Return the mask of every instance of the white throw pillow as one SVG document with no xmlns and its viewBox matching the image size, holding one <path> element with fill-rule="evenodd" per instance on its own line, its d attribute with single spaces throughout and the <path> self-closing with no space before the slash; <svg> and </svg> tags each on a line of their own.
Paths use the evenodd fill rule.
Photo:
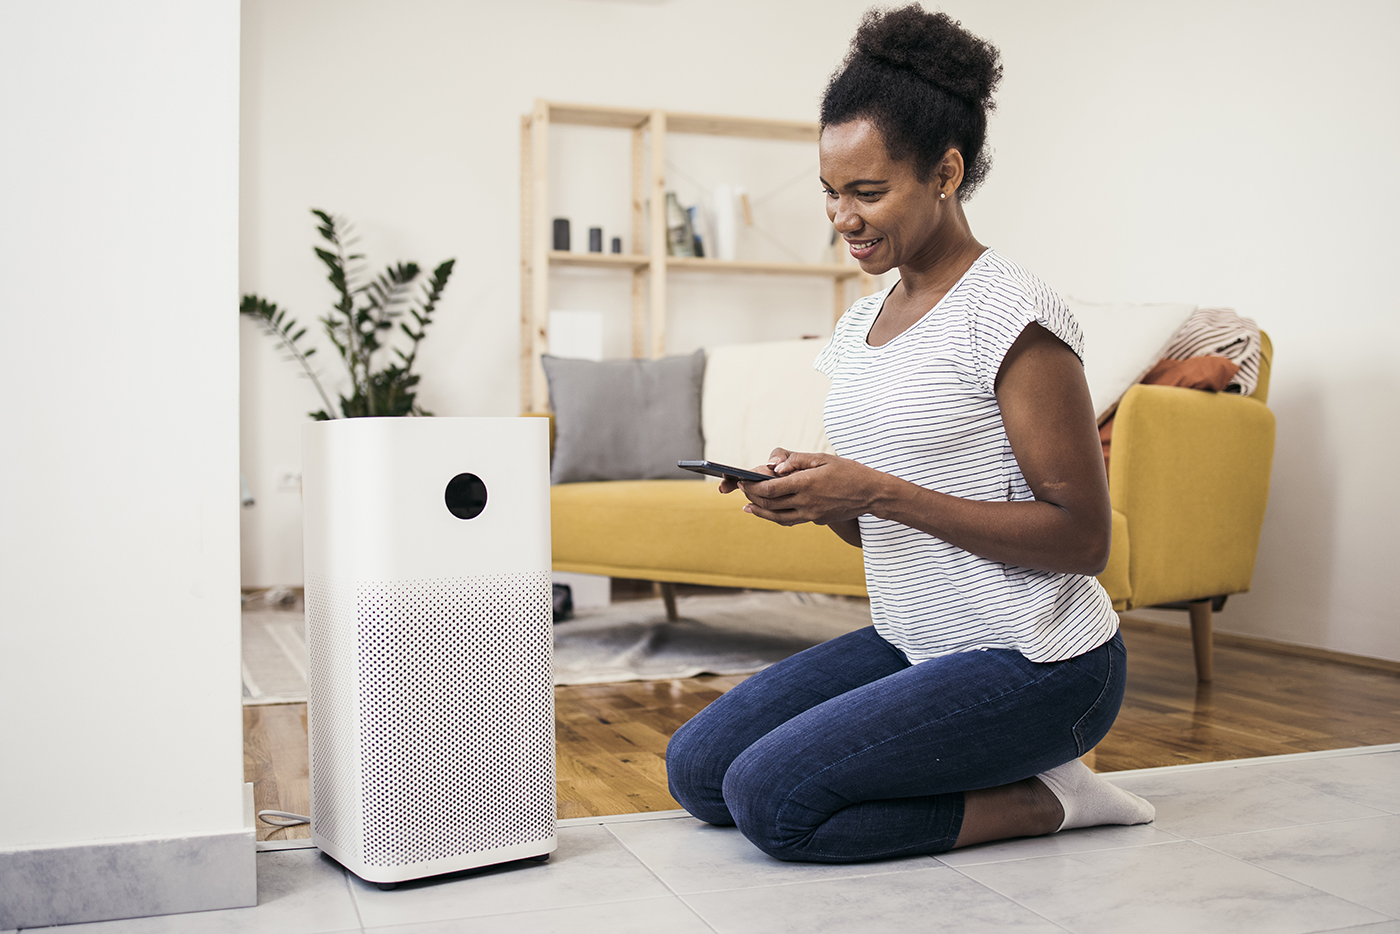
<svg viewBox="0 0 1400 934">
<path fill-rule="evenodd" d="M 1085 372 L 1096 416 L 1100 421 L 1114 407 L 1129 387 L 1138 382 L 1163 355 L 1172 337 L 1198 306 L 1187 304 L 1106 304 L 1083 302 L 1069 297 L 1068 303 L 1085 336 Z"/>
<path fill-rule="evenodd" d="M 811 366 L 826 339 L 807 339 L 722 346 L 708 349 L 701 404 L 705 459 L 732 466 L 749 468 L 766 463 L 773 448 L 781 447 L 794 451 L 834 453 L 823 430 L 823 407 L 831 381 Z"/>
</svg>

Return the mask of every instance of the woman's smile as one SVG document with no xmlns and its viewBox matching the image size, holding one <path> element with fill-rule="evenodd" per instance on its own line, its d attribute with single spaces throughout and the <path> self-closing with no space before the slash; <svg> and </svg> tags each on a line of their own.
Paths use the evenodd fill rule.
<svg viewBox="0 0 1400 934">
<path fill-rule="evenodd" d="M 866 259 L 872 255 L 878 245 L 883 242 L 883 238 L 877 238 L 861 240 L 845 239 L 849 249 L 850 255 L 858 261 Z"/>
</svg>

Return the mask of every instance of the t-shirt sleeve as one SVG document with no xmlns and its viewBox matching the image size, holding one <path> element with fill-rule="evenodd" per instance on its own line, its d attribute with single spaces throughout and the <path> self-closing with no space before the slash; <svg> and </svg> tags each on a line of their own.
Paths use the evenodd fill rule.
<svg viewBox="0 0 1400 934">
<path fill-rule="evenodd" d="M 1028 281 L 1012 278 L 995 289 L 990 290 L 970 321 L 974 374 L 979 387 L 989 393 L 994 392 L 996 377 L 1010 347 L 1032 322 L 1038 323 L 1065 343 L 1083 362 L 1083 335 L 1066 302 L 1037 280 Z"/>
<path fill-rule="evenodd" d="M 839 328 L 819 353 L 813 364 L 814 368 L 829 378 L 833 377 L 839 363 L 838 339 L 840 334 Z"/>
</svg>

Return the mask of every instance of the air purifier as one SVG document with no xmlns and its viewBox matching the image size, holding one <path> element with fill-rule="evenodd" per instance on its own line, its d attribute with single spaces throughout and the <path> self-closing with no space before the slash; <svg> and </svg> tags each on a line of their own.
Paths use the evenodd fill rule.
<svg viewBox="0 0 1400 934">
<path fill-rule="evenodd" d="M 355 418 L 311 423 L 302 432 L 312 842 L 365 881 L 387 884 L 525 858 L 546 858 L 556 845 L 548 424 L 543 418 Z"/>
</svg>

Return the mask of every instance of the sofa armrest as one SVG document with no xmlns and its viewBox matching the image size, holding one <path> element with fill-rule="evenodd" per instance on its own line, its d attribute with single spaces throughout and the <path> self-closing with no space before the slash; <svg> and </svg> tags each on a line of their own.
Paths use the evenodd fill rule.
<svg viewBox="0 0 1400 934">
<path fill-rule="evenodd" d="M 1123 397 L 1115 421 L 1109 487 L 1114 510 L 1125 515 L 1129 540 L 1130 608 L 1248 591 L 1267 501 L 1276 422 L 1267 406 L 1252 398 L 1171 387 L 1136 385 Z"/>
</svg>

